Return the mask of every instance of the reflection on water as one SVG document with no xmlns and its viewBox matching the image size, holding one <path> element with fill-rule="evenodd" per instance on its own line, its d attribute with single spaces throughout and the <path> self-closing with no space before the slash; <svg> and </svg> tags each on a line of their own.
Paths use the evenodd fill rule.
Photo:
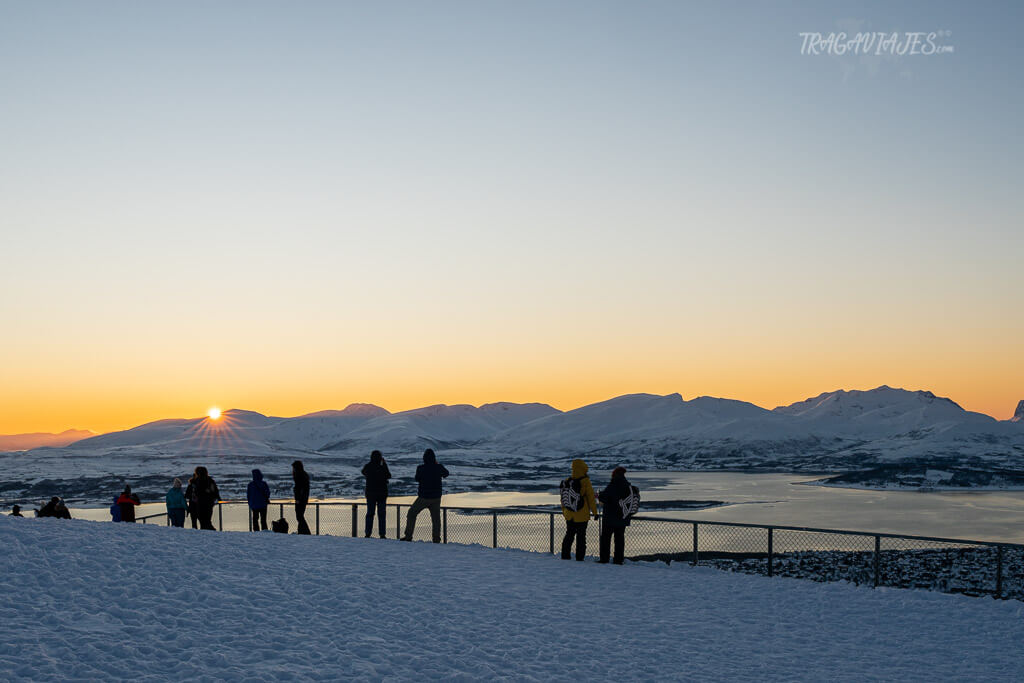
<svg viewBox="0 0 1024 683">
<path fill-rule="evenodd" d="M 819 479 L 814 475 L 670 472 L 630 473 L 630 480 L 640 488 L 644 500 L 727 500 L 727 505 L 708 509 L 673 512 L 640 512 L 649 516 L 794 526 L 803 526 L 1024 543 L 1024 491 L 979 491 L 947 492 L 881 491 L 826 488 L 802 483 Z M 454 507 L 508 507 L 524 505 L 558 505 L 557 483 L 553 482 L 551 492 L 474 492 L 445 495 L 443 504 Z M 111 519 L 106 509 L 79 509 L 73 509 L 74 517 L 105 521 Z M 140 516 L 164 512 L 164 505 L 160 503 L 141 505 L 136 513 Z M 414 497 L 398 496 L 388 500 L 393 503 L 410 504 Z M 599 489 L 608 482 L 594 476 L 594 486 Z"/>
</svg>

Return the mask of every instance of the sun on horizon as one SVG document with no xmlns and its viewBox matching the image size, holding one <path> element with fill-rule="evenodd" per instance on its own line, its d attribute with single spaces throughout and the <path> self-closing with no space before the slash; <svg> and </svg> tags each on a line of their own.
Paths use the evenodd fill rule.
<svg viewBox="0 0 1024 683">
<path fill-rule="evenodd" d="M 220 419 L 221 415 L 221 410 L 217 407 L 210 407 L 207 413 L 208 417 L 212 420 L 216 420 Z"/>
</svg>

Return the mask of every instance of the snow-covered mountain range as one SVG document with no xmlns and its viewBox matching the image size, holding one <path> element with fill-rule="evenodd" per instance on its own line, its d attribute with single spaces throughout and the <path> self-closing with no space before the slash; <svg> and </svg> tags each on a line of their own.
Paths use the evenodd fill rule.
<svg viewBox="0 0 1024 683">
<path fill-rule="evenodd" d="M 706 397 L 685 400 L 679 395 L 629 394 L 565 412 L 544 404 L 437 405 L 396 413 L 366 403 L 286 419 L 243 410 L 227 410 L 219 421 L 205 418 L 161 420 L 126 430 L 83 439 L 63 448 L 44 448 L 0 457 L 0 493 L 11 471 L 33 463 L 37 481 L 55 476 L 49 468 L 66 469 L 72 461 L 84 477 L 131 466 L 135 472 L 179 467 L 182 472 L 215 458 L 221 468 L 243 475 L 253 466 L 299 458 L 318 462 L 322 469 L 352 472 L 373 448 L 383 450 L 388 458 L 415 462 L 424 447 L 434 447 L 450 464 L 488 471 L 480 481 L 491 487 L 509 478 L 520 482 L 561 470 L 567 460 L 579 455 L 598 468 L 625 462 L 638 469 L 743 470 L 844 473 L 846 483 L 878 485 L 1024 485 L 1024 401 L 1012 420 L 1000 421 L 983 414 L 967 411 L 951 400 L 925 391 L 910 391 L 883 386 L 867 391 L 833 391 L 771 411 L 743 401 Z M 359 482 L 354 474 L 350 481 L 341 477 L 338 493 Z"/>
<path fill-rule="evenodd" d="M 0 435 L 0 452 L 19 451 L 42 447 L 61 447 L 95 435 L 92 431 L 86 430 L 69 429 L 59 433 L 31 433 L 8 435 Z"/>
</svg>

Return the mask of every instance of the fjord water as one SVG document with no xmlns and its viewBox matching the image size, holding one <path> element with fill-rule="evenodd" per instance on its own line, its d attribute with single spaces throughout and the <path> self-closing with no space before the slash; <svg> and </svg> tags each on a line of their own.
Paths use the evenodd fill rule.
<svg viewBox="0 0 1024 683">
<path fill-rule="evenodd" d="M 642 515 L 700 520 L 829 528 L 862 531 L 1024 543 L 1024 491 L 969 490 L 963 491 L 866 490 L 825 487 L 814 485 L 823 475 L 789 474 L 682 472 L 631 472 L 628 478 L 641 489 L 644 501 L 722 501 L 723 505 L 697 510 L 663 511 L 641 511 Z M 559 504 L 554 484 L 551 492 L 472 492 L 447 494 L 443 504 L 454 507 L 509 507 Z M 109 520 L 106 509 L 77 508 L 73 510 L 75 517 L 96 520 Z M 138 515 L 159 514 L 165 508 L 160 502 L 141 506 Z M 607 482 L 605 474 L 597 473 L 591 477 L 598 489 Z M 413 497 L 395 495 L 388 502 L 410 504 Z"/>
</svg>

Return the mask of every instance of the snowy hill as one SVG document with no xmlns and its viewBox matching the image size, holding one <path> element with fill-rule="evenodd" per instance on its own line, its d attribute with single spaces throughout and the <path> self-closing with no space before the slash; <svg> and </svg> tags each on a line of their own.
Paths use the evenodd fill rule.
<svg viewBox="0 0 1024 683">
<path fill-rule="evenodd" d="M 898 435 L 920 430 L 936 432 L 967 425 L 988 429 L 997 422 L 993 417 L 967 411 L 950 399 L 938 397 L 927 391 L 909 391 L 882 386 L 868 391 L 832 391 L 791 405 L 776 408 L 774 412 L 795 418 L 800 423 L 820 434 L 859 436 L 874 438 Z"/>
<path fill-rule="evenodd" d="M 27 450 L 35 448 L 48 447 L 63 447 L 75 442 L 95 435 L 92 431 L 86 430 L 69 429 L 58 434 L 50 433 L 32 433 L 9 435 L 0 435 L 0 452 L 7 452 Z"/>
<path fill-rule="evenodd" d="M 545 404 L 524 404 L 498 403 L 485 405 L 478 408 L 470 405 L 435 405 L 374 418 L 345 435 L 342 441 L 324 446 L 322 450 L 335 450 L 347 448 L 360 444 L 381 444 L 391 447 L 409 448 L 435 446 L 439 447 L 469 445 L 490 437 L 502 430 L 552 414 L 558 414 L 557 410 Z"/>
<path fill-rule="evenodd" d="M 514 443 L 563 448 L 568 444 L 612 444 L 635 439 L 681 438 L 685 436 L 733 430 L 733 434 L 750 431 L 751 424 L 767 430 L 778 420 L 768 411 L 752 404 L 733 400 L 701 397 L 685 402 L 678 393 L 665 396 L 646 394 L 627 395 L 532 421 L 495 437 L 502 443 Z"/>
<path fill-rule="evenodd" d="M 671 465 L 716 466 L 711 460 L 728 452 L 728 467 L 809 465 L 815 467 L 847 469 L 857 460 L 884 461 L 927 454 L 1012 456 L 1024 447 L 1024 433 L 1014 421 L 1003 422 L 964 409 L 951 400 L 925 391 L 910 391 L 883 386 L 867 391 L 834 391 L 772 410 L 741 401 L 703 396 L 686 401 L 678 393 L 662 396 L 647 394 L 624 395 L 563 413 L 546 404 L 435 405 L 392 414 L 376 406 L 362 404 L 290 418 L 272 417 L 249 411 L 228 410 L 218 422 L 203 418 L 157 421 L 123 431 L 84 439 L 69 447 L 78 452 L 138 449 L 167 453 L 248 451 L 254 454 L 283 451 L 335 453 L 379 449 L 412 450 L 428 447 L 475 448 L 502 453 L 601 453 L 648 455 Z"/>
<path fill-rule="evenodd" d="M 158 491 L 170 469 L 177 477 L 214 458 L 226 492 L 242 489 L 252 466 L 267 467 L 271 477 L 287 478 L 288 463 L 295 458 L 317 460 L 318 490 L 344 495 L 356 494 L 363 483 L 358 471 L 371 449 L 381 449 L 389 460 L 413 467 L 427 446 L 444 453 L 447 463 L 467 468 L 460 479 L 472 490 L 532 486 L 531 481 L 546 482 L 554 468 L 574 457 L 585 457 L 592 467 L 607 468 L 625 462 L 635 469 L 782 471 L 844 474 L 847 485 L 952 487 L 1017 486 L 1024 478 L 1024 421 L 997 421 L 926 391 L 910 391 L 883 386 L 867 391 L 835 391 L 771 410 L 741 401 L 703 396 L 685 401 L 681 395 L 630 394 L 563 412 L 544 404 L 437 405 L 396 413 L 365 404 L 289 418 L 267 416 L 250 411 L 228 410 L 219 421 L 202 418 L 157 421 L 122 431 L 81 440 L 66 448 L 33 450 L 0 458 L 0 490 L 7 499 L 27 500 L 56 492 L 88 499 L 110 485 L 111 479 L 129 479 Z"/>
<path fill-rule="evenodd" d="M 1020 400 L 1016 408 L 1015 412 L 1013 416 L 1010 420 L 1010 422 L 1020 423 L 1024 423 L 1024 400 Z"/>
<path fill-rule="evenodd" d="M 578 680 L 583 672 L 608 680 L 901 680 L 1020 680 L 1020 643 L 1024 635 L 1020 603 L 920 591 L 864 587 L 737 574 L 680 563 L 630 563 L 620 566 L 562 560 L 546 554 L 475 547 L 353 538 L 195 531 L 157 526 L 4 517 L 0 521 L 0 592 L 11 597 L 0 606 L 0 677 L 9 680 L 461 680 Z M 408 628 L 410 615 L 423 615 L 430 629 Z M 579 666 L 565 666 L 567 652 L 577 653 Z M 581 637 L 580 624 L 604 623 Z M 579 599 L 566 602 L 568 585 Z"/>
<path fill-rule="evenodd" d="M 300 416 L 300 418 L 350 417 L 365 417 L 372 418 L 390 414 L 388 410 L 372 404 L 358 403 L 354 403 L 341 410 L 327 410 L 315 412 Z"/>
</svg>

